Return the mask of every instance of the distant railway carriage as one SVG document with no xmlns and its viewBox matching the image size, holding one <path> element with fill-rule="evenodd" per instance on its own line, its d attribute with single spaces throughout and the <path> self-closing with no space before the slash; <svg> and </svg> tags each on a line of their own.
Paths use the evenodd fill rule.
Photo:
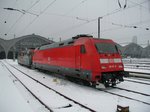
<svg viewBox="0 0 150 112">
<path fill-rule="evenodd" d="M 77 78 L 89 82 L 93 85 L 100 84 L 98 83 L 103 83 L 105 86 L 114 85 L 118 82 L 123 81 L 124 69 L 123 63 L 117 47 L 113 41 L 108 39 L 97 39 L 87 35 L 79 35 L 77 36 L 65 41 L 42 46 L 35 50 L 34 53 L 32 63 L 35 68 L 42 69 L 63 74 L 67 76 Z"/>
<path fill-rule="evenodd" d="M 20 65 L 24 65 L 30 67 L 32 66 L 32 58 L 34 50 L 33 47 L 32 49 L 24 50 L 19 52 L 18 55 L 18 62 Z"/>
</svg>

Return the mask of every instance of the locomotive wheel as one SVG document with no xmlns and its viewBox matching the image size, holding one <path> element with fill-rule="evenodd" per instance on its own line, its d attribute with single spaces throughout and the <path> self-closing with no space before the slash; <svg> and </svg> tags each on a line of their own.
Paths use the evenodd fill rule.
<svg viewBox="0 0 150 112">
<path fill-rule="evenodd" d="M 85 81 L 87 80 L 82 80 L 83 84 L 83 85 L 88 86 L 92 85 L 89 83 L 91 82 Z"/>
<path fill-rule="evenodd" d="M 34 70 L 35 69 L 37 69 L 32 65 L 29 67 Z"/>
<path fill-rule="evenodd" d="M 105 87 L 110 87 L 109 84 L 110 83 L 105 83 L 105 85 L 104 83 Z"/>
<path fill-rule="evenodd" d="M 93 88 L 96 88 L 96 82 L 92 82 L 91 85 Z"/>
<path fill-rule="evenodd" d="M 112 83 L 111 87 L 112 85 L 112 87 L 116 86 L 116 85 L 115 81 L 114 83 Z"/>
</svg>

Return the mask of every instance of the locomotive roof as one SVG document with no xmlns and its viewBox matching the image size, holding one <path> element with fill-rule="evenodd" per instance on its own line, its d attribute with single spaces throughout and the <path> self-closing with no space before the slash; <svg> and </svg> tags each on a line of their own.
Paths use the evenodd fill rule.
<svg viewBox="0 0 150 112">
<path fill-rule="evenodd" d="M 40 50 L 44 50 L 45 49 L 58 47 L 64 45 L 68 45 L 74 43 L 74 40 L 73 39 L 69 39 L 61 42 L 58 42 L 50 44 L 44 45 L 39 48 Z"/>
<path fill-rule="evenodd" d="M 92 38 L 94 37 L 93 36 L 85 34 L 80 34 L 82 35 L 78 35 L 69 39 L 63 41 L 50 44 L 44 45 L 43 44 L 40 48 L 39 46 L 39 50 L 45 50 L 43 49 L 53 48 L 61 46 L 70 45 L 74 43 L 74 41 L 80 38 Z M 104 39 L 100 38 L 100 40 L 110 40 L 108 39 Z M 98 38 L 93 38 L 95 39 L 96 39 Z"/>
<path fill-rule="evenodd" d="M 81 34 L 79 35 L 78 35 L 69 39 L 63 41 L 50 44 L 44 45 L 43 45 L 38 49 L 42 50 L 50 48 L 53 48 L 66 45 L 70 45 L 74 43 L 75 39 L 76 41 L 77 39 L 83 37 L 81 38 L 86 37 L 86 38 L 89 37 L 93 37 L 93 36 L 85 34 Z"/>
</svg>

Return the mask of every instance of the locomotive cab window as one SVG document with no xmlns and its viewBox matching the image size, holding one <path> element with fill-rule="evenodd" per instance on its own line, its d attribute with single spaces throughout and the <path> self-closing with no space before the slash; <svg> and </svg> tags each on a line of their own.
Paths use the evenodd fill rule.
<svg viewBox="0 0 150 112">
<path fill-rule="evenodd" d="M 81 45 L 80 48 L 80 52 L 83 54 L 87 53 L 86 52 L 85 45 Z"/>
<path fill-rule="evenodd" d="M 99 54 L 100 53 L 118 53 L 118 50 L 115 44 L 109 43 L 96 43 L 95 46 Z"/>
</svg>

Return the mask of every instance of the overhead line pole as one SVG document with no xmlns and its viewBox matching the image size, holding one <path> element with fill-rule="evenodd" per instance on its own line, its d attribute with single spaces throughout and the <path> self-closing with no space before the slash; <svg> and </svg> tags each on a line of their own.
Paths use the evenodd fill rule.
<svg viewBox="0 0 150 112">
<path fill-rule="evenodd" d="M 102 17 L 98 17 L 98 38 L 100 38 L 100 19 L 102 19 Z"/>
</svg>

